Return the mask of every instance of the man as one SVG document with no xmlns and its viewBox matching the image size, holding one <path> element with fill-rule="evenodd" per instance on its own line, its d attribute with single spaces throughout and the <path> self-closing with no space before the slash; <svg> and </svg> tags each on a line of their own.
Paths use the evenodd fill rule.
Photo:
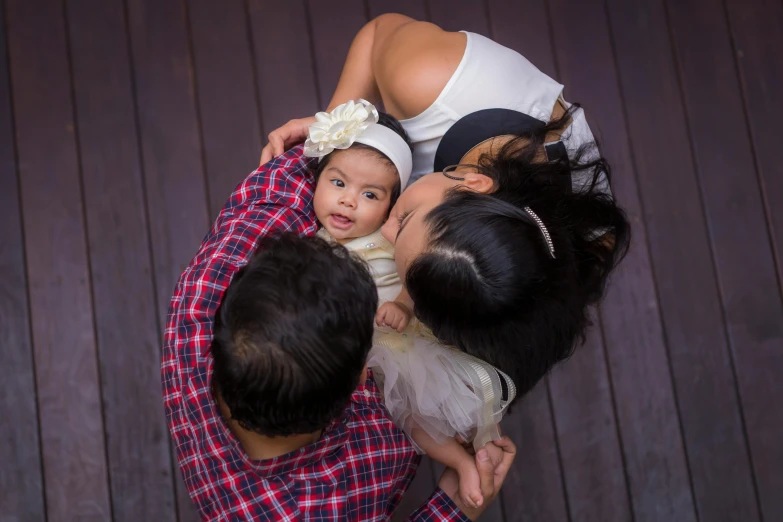
<svg viewBox="0 0 783 522">
<path fill-rule="evenodd" d="M 385 520 L 392 514 L 413 477 L 419 458 L 406 437 L 387 417 L 380 393 L 363 363 L 370 346 L 377 295 L 367 272 L 341 248 L 330 247 L 318 239 L 297 238 L 315 233 L 316 225 L 311 203 L 313 195 L 312 164 L 297 147 L 255 171 L 237 188 L 179 282 L 171 302 L 165 335 L 162 371 L 165 410 L 187 489 L 205 520 Z M 485 503 L 473 510 L 458 502 L 456 473 L 447 469 L 430 499 L 408 518 L 412 520 L 463 520 L 476 519 L 497 494 L 516 453 L 513 444 L 505 437 L 476 454 Z"/>
</svg>

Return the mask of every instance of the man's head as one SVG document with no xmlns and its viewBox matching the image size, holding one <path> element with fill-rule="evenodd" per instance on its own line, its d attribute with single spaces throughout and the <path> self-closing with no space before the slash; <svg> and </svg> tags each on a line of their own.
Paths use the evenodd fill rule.
<svg viewBox="0 0 783 522">
<path fill-rule="evenodd" d="M 211 348 L 214 361 L 213 386 L 237 422 L 244 428 L 266 436 L 282 436 L 311 433 L 323 428 L 343 411 L 362 374 L 372 339 L 374 315 L 377 307 L 377 293 L 372 279 L 366 267 L 341 246 L 333 246 L 318 238 L 302 238 L 290 235 L 261 239 L 257 252 L 247 266 L 238 271 L 228 288 L 216 314 L 214 337 Z"/>
</svg>

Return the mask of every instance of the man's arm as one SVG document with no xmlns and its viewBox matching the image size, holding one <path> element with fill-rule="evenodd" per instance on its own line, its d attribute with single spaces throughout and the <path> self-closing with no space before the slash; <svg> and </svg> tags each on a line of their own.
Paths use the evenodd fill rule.
<svg viewBox="0 0 783 522">
<path fill-rule="evenodd" d="M 192 430 L 185 411 L 183 389 L 193 372 L 203 365 L 212 339 L 214 314 L 231 279 L 238 269 L 245 264 L 253 253 L 259 238 L 277 231 L 291 231 L 301 234 L 314 233 L 316 225 L 312 204 L 314 185 L 312 174 L 313 161 L 303 156 L 301 147 L 297 147 L 255 171 L 242 182 L 233 193 L 202 243 L 198 252 L 180 277 L 170 304 L 165 332 L 161 368 L 164 404 L 169 427 L 176 446 L 183 472 L 189 473 L 183 461 L 190 458 L 188 446 Z"/>
</svg>

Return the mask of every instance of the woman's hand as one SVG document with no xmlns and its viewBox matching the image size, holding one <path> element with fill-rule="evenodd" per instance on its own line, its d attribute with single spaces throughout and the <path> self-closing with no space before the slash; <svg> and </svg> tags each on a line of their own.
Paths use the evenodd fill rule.
<svg viewBox="0 0 783 522">
<path fill-rule="evenodd" d="M 263 148 L 259 166 L 263 165 L 272 159 L 282 154 L 295 145 L 304 142 L 308 134 L 310 125 L 316 122 L 316 118 L 312 116 L 304 118 L 291 120 L 268 135 L 269 143 Z"/>
</svg>

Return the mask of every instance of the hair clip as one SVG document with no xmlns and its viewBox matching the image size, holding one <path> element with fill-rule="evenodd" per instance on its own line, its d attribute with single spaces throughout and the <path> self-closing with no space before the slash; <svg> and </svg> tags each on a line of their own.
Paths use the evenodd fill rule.
<svg viewBox="0 0 783 522">
<path fill-rule="evenodd" d="M 555 252 L 552 240 L 548 231 L 541 219 L 527 206 L 523 208 L 535 222 L 541 231 L 547 245 L 550 254 L 553 259 L 555 259 Z"/>
</svg>

